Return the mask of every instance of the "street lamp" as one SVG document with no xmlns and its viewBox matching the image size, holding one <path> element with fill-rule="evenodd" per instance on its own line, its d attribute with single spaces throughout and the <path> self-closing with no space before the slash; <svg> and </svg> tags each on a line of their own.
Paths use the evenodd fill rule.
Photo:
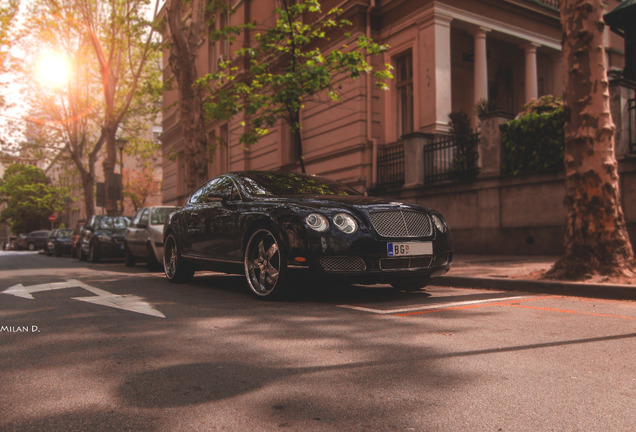
<svg viewBox="0 0 636 432">
<path fill-rule="evenodd" d="M 120 156 L 120 174 L 121 178 L 120 187 L 121 209 L 122 216 L 124 212 L 124 206 L 123 183 L 123 166 L 124 168 L 123 159 L 123 151 L 128 141 L 128 140 L 121 138 L 116 138 L 116 145 L 119 150 Z"/>
</svg>

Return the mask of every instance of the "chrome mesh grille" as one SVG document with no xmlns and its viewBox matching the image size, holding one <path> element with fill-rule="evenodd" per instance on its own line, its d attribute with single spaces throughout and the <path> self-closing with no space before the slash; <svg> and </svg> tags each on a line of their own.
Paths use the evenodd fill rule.
<svg viewBox="0 0 636 432">
<path fill-rule="evenodd" d="M 413 211 L 395 210 L 383 211 L 373 212 L 369 214 L 370 219 L 373 226 L 380 236 L 387 237 L 424 237 L 432 235 L 432 227 L 430 217 L 425 213 Z"/>
<path fill-rule="evenodd" d="M 431 264 L 433 257 L 428 255 L 427 257 L 397 258 L 384 258 L 380 259 L 379 265 L 381 270 L 385 271 L 400 270 L 411 270 L 425 268 L 429 268 Z"/>
<path fill-rule="evenodd" d="M 320 263 L 324 270 L 335 272 L 357 272 L 366 270 L 366 264 L 362 258 L 355 256 L 328 256 L 320 258 Z"/>
</svg>

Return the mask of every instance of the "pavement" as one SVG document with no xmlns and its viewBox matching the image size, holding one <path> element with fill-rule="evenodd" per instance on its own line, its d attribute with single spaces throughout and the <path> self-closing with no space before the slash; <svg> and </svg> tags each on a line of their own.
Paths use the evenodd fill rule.
<svg viewBox="0 0 636 432">
<path fill-rule="evenodd" d="M 455 255 L 450 271 L 445 275 L 434 278 L 430 283 L 441 286 L 477 288 L 510 291 L 518 291 L 572 296 L 627 300 L 636 300 L 636 276 L 633 281 L 634 285 L 597 281 L 568 281 L 539 279 L 538 275 L 548 270 L 559 258 L 555 256 L 484 255 L 483 255 Z"/>
</svg>

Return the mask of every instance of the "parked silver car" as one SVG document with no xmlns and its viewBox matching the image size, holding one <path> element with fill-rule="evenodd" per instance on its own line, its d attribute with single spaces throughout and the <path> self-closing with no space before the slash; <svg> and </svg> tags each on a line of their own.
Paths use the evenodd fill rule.
<svg viewBox="0 0 636 432">
<path fill-rule="evenodd" d="M 124 242 L 125 260 L 126 266 L 134 266 L 137 260 L 143 259 L 149 268 L 154 269 L 159 268 L 163 260 L 163 234 L 164 224 L 169 214 L 181 208 L 180 207 L 164 206 L 157 206 L 153 207 L 145 207 L 139 210 L 133 219 L 130 225 L 127 229 Z"/>
</svg>

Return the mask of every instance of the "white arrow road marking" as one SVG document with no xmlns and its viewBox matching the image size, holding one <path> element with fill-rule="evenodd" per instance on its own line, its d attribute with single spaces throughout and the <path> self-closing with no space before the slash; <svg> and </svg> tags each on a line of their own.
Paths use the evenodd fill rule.
<svg viewBox="0 0 636 432">
<path fill-rule="evenodd" d="M 105 306 L 126 310 L 134 312 L 164 318 L 164 314 L 154 308 L 140 297 L 132 295 L 119 295 L 85 284 L 78 280 L 72 280 L 61 282 L 49 283 L 29 286 L 25 286 L 21 283 L 13 286 L 1 292 L 23 298 L 30 299 L 34 299 L 32 293 L 77 287 L 82 288 L 96 295 L 96 297 L 76 297 L 72 299 Z"/>
</svg>

